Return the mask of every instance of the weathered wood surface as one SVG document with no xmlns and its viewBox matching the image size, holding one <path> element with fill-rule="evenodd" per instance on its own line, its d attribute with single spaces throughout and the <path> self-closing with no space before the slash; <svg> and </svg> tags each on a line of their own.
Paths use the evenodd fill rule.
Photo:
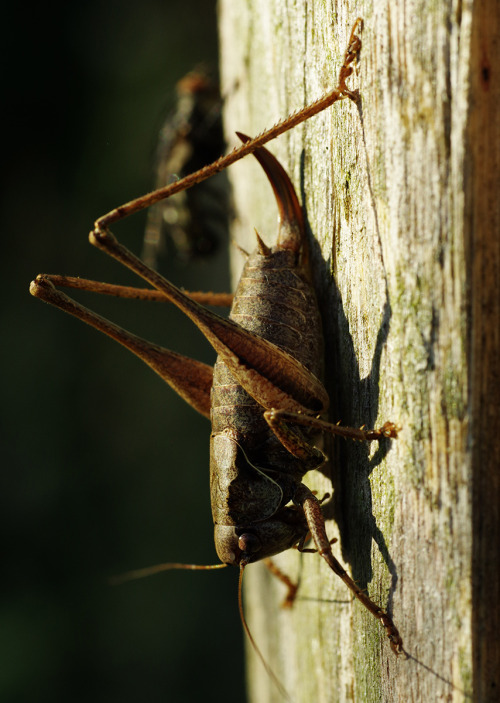
<svg viewBox="0 0 500 703">
<path fill-rule="evenodd" d="M 352 82 L 363 96 L 360 108 L 346 99 L 269 145 L 291 175 L 303 203 L 313 242 L 316 277 L 326 333 L 326 378 L 332 401 L 331 418 L 347 424 L 373 426 L 390 419 L 403 426 L 398 440 L 385 447 L 327 443 L 332 462 L 331 476 L 309 475 L 308 484 L 320 493 L 334 489 L 334 499 L 326 505 L 329 534 L 340 538 L 333 550 L 360 585 L 395 617 L 410 658 L 394 657 L 378 623 L 359 605 L 317 555 L 283 554 L 277 561 L 291 576 L 300 578 L 300 595 L 292 612 L 279 610 L 282 588 L 259 564 L 246 569 L 245 598 L 250 627 L 265 656 L 295 701 L 496 701 L 499 697 L 499 579 L 500 431 L 499 410 L 500 298 L 499 121 L 500 7 L 497 2 L 360 2 L 354 10 L 345 3 L 268 0 L 220 0 L 221 63 L 228 140 L 236 144 L 235 129 L 254 135 L 334 86 L 356 11 L 365 20 L 358 74 Z M 271 244 L 276 232 L 273 196 L 257 166 L 249 159 L 231 169 L 236 211 L 235 238 L 246 249 L 254 247 L 253 227 Z M 282 700 L 253 653 L 249 651 L 250 700 L 261 702 Z M 241 267 L 241 254 L 232 250 L 235 279 Z"/>
</svg>

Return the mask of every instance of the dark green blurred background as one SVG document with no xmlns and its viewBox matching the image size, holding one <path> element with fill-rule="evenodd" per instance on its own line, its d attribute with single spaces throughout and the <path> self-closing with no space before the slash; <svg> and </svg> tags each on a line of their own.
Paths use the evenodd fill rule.
<svg viewBox="0 0 500 703">
<path fill-rule="evenodd" d="M 200 61 L 217 64 L 215 6 L 207 0 L 20 5 L 3 21 L 3 133 L 1 233 L 2 237 L 2 465 L 1 476 L 2 568 L 0 701 L 239 701 L 243 699 L 242 637 L 236 602 L 237 572 L 173 572 L 118 587 L 107 586 L 108 576 L 163 561 L 215 563 L 208 489 L 208 422 L 198 416 L 137 359 L 83 324 L 28 296 L 28 283 L 38 272 L 61 273 L 134 284 L 136 280 L 88 244 L 87 235 L 95 217 L 151 188 L 155 140 L 177 80 Z M 81 300 L 144 337 L 212 363 L 212 351 L 180 314 L 159 305 L 86 297 Z M 186 288 L 223 290 L 229 288 L 224 255 L 214 269 L 212 260 L 187 268 L 179 263 L 165 274 Z M 145 217 L 136 216 L 114 230 L 127 245 L 140 252 Z"/>
</svg>

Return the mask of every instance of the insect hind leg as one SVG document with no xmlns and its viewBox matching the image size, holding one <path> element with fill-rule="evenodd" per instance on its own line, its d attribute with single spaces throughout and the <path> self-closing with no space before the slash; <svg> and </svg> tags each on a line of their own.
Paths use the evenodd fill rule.
<svg viewBox="0 0 500 703">
<path fill-rule="evenodd" d="M 213 376 L 213 370 L 211 366 L 176 353 L 150 342 L 127 331 L 82 305 L 56 288 L 50 276 L 41 274 L 31 283 L 30 290 L 32 295 L 70 314 L 110 337 L 128 349 L 148 365 L 185 400 L 201 414 L 210 417 L 210 394 Z"/>
</svg>

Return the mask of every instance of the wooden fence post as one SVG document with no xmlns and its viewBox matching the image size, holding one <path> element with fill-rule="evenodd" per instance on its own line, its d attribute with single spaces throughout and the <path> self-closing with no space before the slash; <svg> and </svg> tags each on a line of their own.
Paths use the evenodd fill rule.
<svg viewBox="0 0 500 703">
<path fill-rule="evenodd" d="M 312 474 L 307 483 L 319 493 L 335 491 L 325 508 L 330 536 L 340 538 L 333 550 L 360 585 L 395 617 L 410 658 L 394 657 L 380 627 L 317 556 L 290 552 L 278 558 L 281 568 L 300 581 L 299 596 L 292 612 L 280 610 L 281 586 L 258 564 L 246 570 L 245 598 L 250 629 L 269 663 L 296 702 L 497 701 L 500 696 L 499 602 L 500 502 L 500 117 L 500 7 L 497 0 L 405 3 L 380 0 L 359 3 L 288 0 L 220 0 L 221 64 L 227 138 L 236 144 L 235 129 L 254 135 L 333 87 L 356 13 L 364 19 L 359 74 L 351 79 L 363 97 L 359 108 L 346 99 L 269 145 L 291 175 L 301 197 L 313 243 L 317 287 L 324 318 L 326 344 L 325 375 L 332 401 L 332 420 L 373 426 L 389 419 L 403 426 L 399 438 L 388 446 L 328 444 L 332 475 Z M 235 238 L 246 249 L 254 248 L 253 227 L 271 244 L 276 233 L 274 202 L 265 179 L 250 159 L 231 169 L 236 211 Z M 261 703 L 283 700 L 251 650 L 248 679 L 251 700 Z M 242 262 L 236 249 L 232 253 L 236 279 Z"/>
</svg>

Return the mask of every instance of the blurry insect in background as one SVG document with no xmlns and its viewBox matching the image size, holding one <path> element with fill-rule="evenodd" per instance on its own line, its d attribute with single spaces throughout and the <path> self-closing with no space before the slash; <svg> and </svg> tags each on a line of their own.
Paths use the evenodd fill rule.
<svg viewBox="0 0 500 703">
<path fill-rule="evenodd" d="M 225 149 L 221 114 L 222 100 L 218 85 L 203 68 L 197 68 L 182 78 L 176 85 L 176 106 L 164 123 L 160 131 L 155 159 L 155 189 L 168 185 L 216 160 Z M 229 186 L 226 174 L 222 172 L 198 187 L 177 193 L 167 200 L 156 204 L 149 209 L 141 258 L 149 266 L 157 269 L 161 258 L 173 255 L 185 261 L 213 255 L 221 244 L 228 241 Z"/>
</svg>

